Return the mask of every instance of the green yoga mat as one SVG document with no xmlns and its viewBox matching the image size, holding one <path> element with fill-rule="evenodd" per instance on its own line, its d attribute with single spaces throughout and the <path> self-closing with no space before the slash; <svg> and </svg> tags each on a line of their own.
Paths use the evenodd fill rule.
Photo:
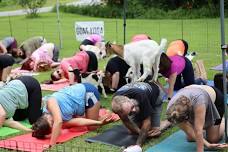
<svg viewBox="0 0 228 152">
<path fill-rule="evenodd" d="M 1 127 L 0 130 L 0 137 L 4 137 L 10 135 L 21 132 L 20 130 L 14 129 L 7 127 Z M 28 121 L 29 120 L 27 120 L 19 122 L 21 123 L 25 126 L 29 128 L 31 127 L 31 126 Z"/>
</svg>

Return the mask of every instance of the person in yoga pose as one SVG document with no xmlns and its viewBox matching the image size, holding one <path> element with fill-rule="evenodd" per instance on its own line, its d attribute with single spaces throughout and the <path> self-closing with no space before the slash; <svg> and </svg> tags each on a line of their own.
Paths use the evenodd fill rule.
<svg viewBox="0 0 228 152">
<path fill-rule="evenodd" d="M 29 76 L 21 76 L 9 82 L 2 87 L 0 89 L 0 94 L 1 98 L 0 103 L 0 127 L 5 126 L 21 130 L 28 131 L 33 131 L 29 128 L 27 128 L 18 122 L 18 121 L 25 120 L 27 117 L 31 125 L 32 124 L 37 121 L 38 118 L 42 115 L 41 106 L 41 98 L 42 98 L 40 85 L 38 81 L 34 78 Z"/>
<path fill-rule="evenodd" d="M 73 85 L 66 87 L 57 92 L 53 93 L 47 101 L 43 109 L 43 116 L 38 119 L 36 123 L 34 123 L 32 128 L 33 132 L 32 136 L 41 139 L 47 137 L 47 135 L 51 134 L 50 141 L 50 145 L 55 145 L 60 134 L 62 127 L 67 128 L 78 126 L 88 126 L 88 129 L 92 130 L 97 128 L 98 126 L 103 125 L 111 121 L 111 116 L 109 113 L 103 117 L 99 117 L 100 101 L 100 95 L 97 89 L 92 85 L 88 83 L 78 83 Z M 85 115 L 85 117 L 74 117 L 77 116 L 82 116 Z"/>
<path fill-rule="evenodd" d="M 28 59 L 28 60 L 24 62 L 21 68 L 22 70 L 35 71 L 45 71 L 50 70 L 50 69 L 59 65 L 58 61 L 59 51 L 55 44 L 53 43 L 45 43 L 31 54 L 31 55 Z"/>
<path fill-rule="evenodd" d="M 71 85 L 78 81 L 76 76 L 72 71 L 76 69 L 77 69 L 82 73 L 96 71 L 98 68 L 98 61 L 96 56 L 93 52 L 89 51 L 79 51 L 81 52 L 77 52 L 73 57 L 65 58 L 63 58 L 58 69 L 57 69 L 51 74 L 51 78 L 52 82 L 57 81 L 63 78 L 64 78 L 68 79 Z"/>
<path fill-rule="evenodd" d="M 126 84 L 119 89 L 117 91 L 114 95 L 112 99 L 112 111 L 117 114 L 118 114 L 124 125 L 128 128 L 130 133 L 137 134 L 139 135 L 137 139 L 136 146 L 137 149 L 142 146 L 147 137 L 160 136 L 162 128 L 160 128 L 160 118 L 162 107 L 162 94 L 159 87 L 154 83 L 135 82 L 135 83 Z M 166 121 L 162 123 L 166 123 Z"/>
<path fill-rule="evenodd" d="M 3 54 L 1 55 L 0 56 L 0 81 L 6 82 L 7 78 L 9 75 L 11 71 L 12 67 L 15 62 L 13 57 L 7 54 Z"/>
<path fill-rule="evenodd" d="M 178 90 L 184 87 L 195 83 L 194 73 L 192 63 L 186 57 L 177 55 L 169 57 L 164 53 L 162 53 L 160 58 L 159 73 L 160 73 L 166 78 L 169 85 L 169 87 L 166 91 L 163 87 L 159 82 L 160 85 L 167 94 L 167 99 L 170 100 L 173 95 L 174 90 Z"/>
<path fill-rule="evenodd" d="M 90 35 L 82 41 L 79 47 L 80 50 L 82 51 L 82 50 L 86 51 L 86 45 L 91 45 L 101 47 L 98 45 L 100 45 L 103 39 L 101 35 L 95 34 L 91 34 L 93 35 Z"/>
<path fill-rule="evenodd" d="M 222 137 L 224 133 L 224 123 L 222 119 L 224 112 L 223 94 L 217 88 L 204 85 L 190 85 L 178 91 L 177 94 L 172 97 L 168 104 L 167 111 L 167 117 L 169 121 L 175 124 L 185 132 L 188 141 L 196 141 L 197 148 L 197 152 L 204 152 L 204 145 L 208 148 L 219 148 L 225 145 L 217 144 Z M 206 137 L 203 136 L 203 129 L 206 133 Z"/>
</svg>

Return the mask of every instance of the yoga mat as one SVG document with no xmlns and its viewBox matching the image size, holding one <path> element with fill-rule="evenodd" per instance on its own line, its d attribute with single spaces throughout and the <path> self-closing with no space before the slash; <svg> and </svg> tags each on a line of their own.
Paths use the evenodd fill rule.
<svg viewBox="0 0 228 152">
<path fill-rule="evenodd" d="M 211 68 L 210 69 L 218 71 L 223 71 L 223 65 L 221 64 L 218 65 Z M 225 63 L 225 68 L 227 72 L 228 70 L 228 59 Z"/>
<path fill-rule="evenodd" d="M 39 73 L 26 70 L 20 70 L 20 67 L 16 68 L 15 68 L 11 70 L 11 74 L 21 74 L 23 76 L 30 76 L 39 75 Z"/>
<path fill-rule="evenodd" d="M 0 141 L 0 147 L 10 149 L 23 151 L 34 152 L 41 152 L 47 148 L 43 146 L 49 144 L 50 140 L 51 139 L 48 139 L 40 140 L 33 137 L 32 137 L 31 133 L 23 135 L 22 135 L 11 138 L 4 140 Z M 77 137 L 84 134 L 88 132 L 87 127 L 74 127 L 76 128 L 66 129 L 62 129 L 60 137 L 58 139 L 57 143 L 62 143 L 71 139 L 75 137 Z"/>
<path fill-rule="evenodd" d="M 98 142 L 103 143 L 108 145 L 112 145 L 122 147 L 127 147 L 131 145 L 135 145 L 137 140 L 137 135 L 131 135 L 129 134 L 127 128 L 122 125 L 117 125 L 110 129 L 109 129 L 103 133 L 97 136 L 88 138 L 84 141 L 91 142 Z"/>
<path fill-rule="evenodd" d="M 32 137 L 31 133 L 29 133 L 27 134 L 21 135 L 4 140 L 1 140 L 0 143 L 0 147 L 8 149 L 18 150 L 22 151 L 37 152 L 41 152 L 46 149 L 45 145 L 48 145 L 50 141 L 50 139 L 48 139 L 40 140 L 33 137 Z M 75 128 L 66 129 L 62 129 L 61 134 L 58 139 L 57 143 L 62 143 L 71 139 L 82 135 L 88 132 L 88 131 L 87 127 L 73 127 Z M 100 109 L 99 114 L 101 116 L 103 116 L 108 113 L 106 109 Z M 113 113 L 112 114 L 112 120 L 115 121 L 119 120 L 119 116 Z"/>
<path fill-rule="evenodd" d="M 67 86 L 69 86 L 69 81 L 66 79 L 62 80 L 60 82 L 56 82 L 53 84 L 43 84 L 39 85 L 41 86 L 41 90 L 52 91 L 57 91 Z"/>
<path fill-rule="evenodd" d="M 10 135 L 21 132 L 20 130 L 15 129 L 7 127 L 1 127 L 0 130 L 0 137 L 4 137 Z M 19 122 L 21 123 L 25 126 L 29 128 L 31 127 L 31 126 L 28 121 L 29 120 L 27 120 Z"/>
<path fill-rule="evenodd" d="M 194 142 L 187 142 L 185 133 L 181 130 L 176 132 L 175 133 L 168 137 L 166 139 L 159 143 L 153 146 L 146 150 L 146 152 L 196 152 L 196 143 Z M 205 152 L 214 152 L 212 151 L 206 151 L 205 149 Z"/>
</svg>

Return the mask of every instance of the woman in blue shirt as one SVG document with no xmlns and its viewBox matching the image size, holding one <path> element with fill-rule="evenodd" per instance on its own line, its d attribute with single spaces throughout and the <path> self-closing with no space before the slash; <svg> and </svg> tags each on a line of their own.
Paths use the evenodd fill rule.
<svg viewBox="0 0 228 152">
<path fill-rule="evenodd" d="M 57 92 L 53 93 L 46 103 L 43 110 L 43 116 L 34 124 L 32 128 L 34 132 L 33 133 L 33 137 L 40 138 L 45 138 L 45 136 L 51 133 L 50 145 L 55 145 L 57 140 L 60 133 L 62 127 L 67 128 L 78 126 L 89 126 L 88 129 L 94 129 L 98 126 L 108 123 L 110 120 L 110 114 L 104 117 L 99 119 L 99 115 L 100 103 L 99 101 L 100 97 L 99 93 L 96 87 L 88 83 L 79 83 L 64 88 Z M 85 117 L 76 118 L 73 116 L 82 116 L 85 115 Z"/>
</svg>

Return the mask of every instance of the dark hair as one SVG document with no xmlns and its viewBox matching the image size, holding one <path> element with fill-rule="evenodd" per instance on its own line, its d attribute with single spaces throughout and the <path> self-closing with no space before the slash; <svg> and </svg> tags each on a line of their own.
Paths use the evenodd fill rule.
<svg viewBox="0 0 228 152">
<path fill-rule="evenodd" d="M 25 62 L 24 62 L 21 68 L 21 70 L 26 70 L 30 71 L 34 69 L 31 67 L 30 66 L 31 62 L 32 62 L 34 61 L 30 58 Z"/>
<path fill-rule="evenodd" d="M 48 122 L 44 116 L 44 115 L 40 117 L 32 126 L 33 134 L 32 132 L 32 137 L 35 137 L 39 139 L 44 139 L 45 137 L 45 135 L 47 135 L 51 133 L 51 128 Z"/>
<path fill-rule="evenodd" d="M 184 57 L 187 53 L 188 49 L 188 45 L 187 41 L 186 41 L 182 39 L 181 40 L 183 43 L 185 48 L 184 51 L 184 55 L 183 55 Z"/>
<path fill-rule="evenodd" d="M 13 48 L 11 52 L 12 56 L 16 58 L 17 56 L 18 58 L 17 53 L 18 49 L 17 48 Z"/>
<path fill-rule="evenodd" d="M 164 53 L 162 53 L 160 57 L 159 72 L 159 73 L 163 74 L 169 70 L 172 63 L 171 59 Z"/>
<path fill-rule="evenodd" d="M 185 121 L 189 119 L 190 115 L 191 107 L 190 107 L 191 105 L 190 100 L 185 96 L 180 96 L 173 105 L 170 106 L 166 113 L 168 121 L 172 122 L 173 123 L 180 123 Z"/>
<path fill-rule="evenodd" d="M 57 81 L 61 79 L 59 78 L 57 78 L 54 74 L 55 71 L 54 70 L 51 74 L 51 80 L 53 81 Z"/>
</svg>

